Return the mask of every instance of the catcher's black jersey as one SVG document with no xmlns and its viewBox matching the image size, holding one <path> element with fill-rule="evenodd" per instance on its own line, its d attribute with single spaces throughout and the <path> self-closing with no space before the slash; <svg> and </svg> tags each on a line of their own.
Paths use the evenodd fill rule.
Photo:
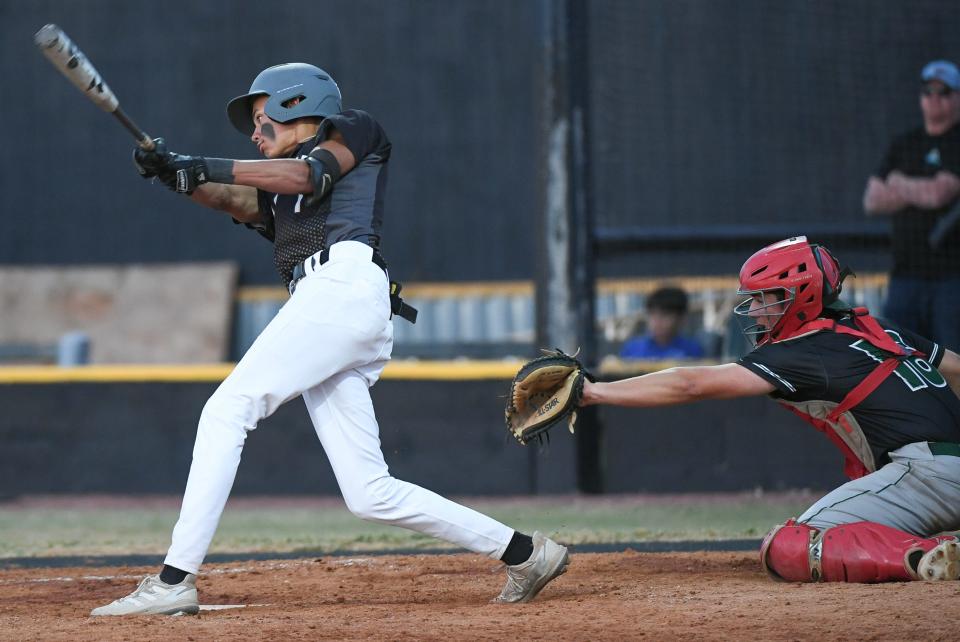
<svg viewBox="0 0 960 642">
<path fill-rule="evenodd" d="M 852 411 L 863 432 L 878 465 L 888 462 L 887 453 L 910 443 L 923 441 L 960 442 L 960 401 L 936 368 L 943 358 L 943 348 L 937 344 L 878 318 L 881 325 L 896 342 L 924 353 L 925 357 L 915 356 L 907 359 Z M 777 387 L 771 396 L 793 402 L 824 401 L 838 403 L 889 355 L 857 337 L 828 331 L 819 332 L 760 346 L 737 362 Z"/>
<path fill-rule="evenodd" d="M 304 194 L 280 195 L 258 190 L 259 207 L 263 223 L 250 226 L 274 243 L 274 263 L 285 285 L 291 280 L 293 268 L 305 259 L 339 241 L 354 240 L 379 248 L 387 165 L 392 147 L 382 127 L 367 113 L 359 110 L 348 110 L 323 120 L 315 138 L 300 145 L 291 157 L 304 158 L 318 145 L 329 138 L 333 130 L 338 131 L 356 160 L 356 166 L 335 184 L 330 194 L 312 208 L 304 204 Z"/>
</svg>

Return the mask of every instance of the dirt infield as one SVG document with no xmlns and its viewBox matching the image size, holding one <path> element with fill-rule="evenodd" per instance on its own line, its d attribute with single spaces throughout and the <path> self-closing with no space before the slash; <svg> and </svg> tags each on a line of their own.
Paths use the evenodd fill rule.
<svg viewBox="0 0 960 642">
<path fill-rule="evenodd" d="M 0 640 L 321 640 L 442 640 L 575 639 L 587 640 L 660 639 L 760 639 L 955 640 L 960 629 L 955 615 L 960 583 L 901 583 L 881 585 L 810 585 L 773 583 L 761 573 L 753 553 L 574 554 L 569 572 L 547 587 L 536 601 L 523 605 L 492 605 L 487 601 L 498 592 L 503 580 L 502 565 L 472 554 L 331 558 L 209 565 L 199 584 L 202 605 L 248 605 L 201 612 L 197 617 L 89 618 L 89 609 L 131 591 L 139 577 L 154 568 L 21 569 L 0 572 Z"/>
</svg>

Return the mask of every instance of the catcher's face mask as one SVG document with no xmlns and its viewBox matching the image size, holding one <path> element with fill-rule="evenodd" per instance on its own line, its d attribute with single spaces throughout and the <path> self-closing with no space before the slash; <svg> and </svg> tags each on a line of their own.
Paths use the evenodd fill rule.
<svg viewBox="0 0 960 642">
<path fill-rule="evenodd" d="M 794 299 L 794 291 L 781 289 L 771 290 L 749 290 L 739 289 L 737 294 L 747 297 L 734 308 L 734 313 L 741 318 L 741 328 L 746 337 L 756 345 L 761 345 L 769 339 L 770 331 L 777 327 L 781 322 Z"/>
</svg>

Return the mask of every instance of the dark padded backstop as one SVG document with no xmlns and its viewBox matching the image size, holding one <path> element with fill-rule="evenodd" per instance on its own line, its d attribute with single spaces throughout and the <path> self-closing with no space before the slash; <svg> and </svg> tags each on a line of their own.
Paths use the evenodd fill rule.
<svg viewBox="0 0 960 642">
<path fill-rule="evenodd" d="M 533 275 L 536 213 L 544 200 L 543 101 L 550 87 L 544 70 L 546 9 L 556 3 L 497 0 L 286 0 L 271 6 L 267 20 L 261 4 L 243 0 L 209 0 L 170 7 L 145 0 L 0 2 L 0 75 L 10 97 L 1 104 L 8 153 L 0 162 L 0 211 L 6 212 L 6 233 L 0 236 L 0 263 L 43 264 L 232 260 L 240 262 L 242 284 L 276 284 L 269 245 L 255 234 L 137 177 L 130 162 L 133 141 L 116 123 L 88 102 L 35 51 L 30 36 L 47 21 L 56 21 L 90 57 L 131 116 L 152 135 L 163 135 L 173 150 L 231 158 L 253 158 L 257 150 L 226 121 L 225 102 L 246 91 L 257 72 L 279 62 L 302 60 L 321 65 L 339 81 L 347 107 L 367 109 L 381 120 L 394 144 L 386 206 L 384 251 L 394 276 L 407 281 L 519 279 Z M 589 167 L 596 224 L 606 231 L 633 228 L 662 230 L 759 224 L 790 227 L 788 234 L 835 224 L 851 230 L 866 223 L 859 199 L 892 134 L 920 124 L 917 94 L 920 68 L 932 58 L 960 58 L 960 12 L 941 0 L 820 0 L 794 3 L 771 0 L 606 0 L 586 3 Z M 744 258 L 741 247 L 728 256 L 670 255 L 669 260 L 634 256 L 600 265 L 600 274 L 733 273 Z M 885 268 L 885 253 L 864 253 L 854 265 L 861 270 Z"/>
<path fill-rule="evenodd" d="M 47 493 L 181 493 L 185 484 L 197 421 L 205 400 L 216 387 L 211 383 L 0 384 L 0 495 Z M 743 490 L 747 489 L 828 488 L 840 482 L 840 458 L 825 439 L 768 400 L 758 398 L 653 410 L 603 409 L 602 454 L 606 492 Z M 562 429 L 554 430 L 549 448 L 521 447 L 506 436 L 501 420 L 506 381 L 426 381 L 383 380 L 373 388 L 385 458 L 395 476 L 452 496 L 575 492 L 574 440 Z M 338 494 L 337 486 L 301 400 L 293 400 L 249 435 L 234 490 L 239 494 Z"/>
</svg>

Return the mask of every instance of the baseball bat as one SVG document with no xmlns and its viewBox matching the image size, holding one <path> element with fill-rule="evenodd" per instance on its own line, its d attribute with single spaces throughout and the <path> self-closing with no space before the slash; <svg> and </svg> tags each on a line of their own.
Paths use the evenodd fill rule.
<svg viewBox="0 0 960 642">
<path fill-rule="evenodd" d="M 53 24 L 47 24 L 34 35 L 34 43 L 52 64 L 60 72 L 95 104 L 105 111 L 114 115 L 118 120 L 136 139 L 142 149 L 150 151 L 156 148 L 153 140 L 130 119 L 119 106 L 119 101 L 87 57 L 59 27 Z"/>
</svg>

